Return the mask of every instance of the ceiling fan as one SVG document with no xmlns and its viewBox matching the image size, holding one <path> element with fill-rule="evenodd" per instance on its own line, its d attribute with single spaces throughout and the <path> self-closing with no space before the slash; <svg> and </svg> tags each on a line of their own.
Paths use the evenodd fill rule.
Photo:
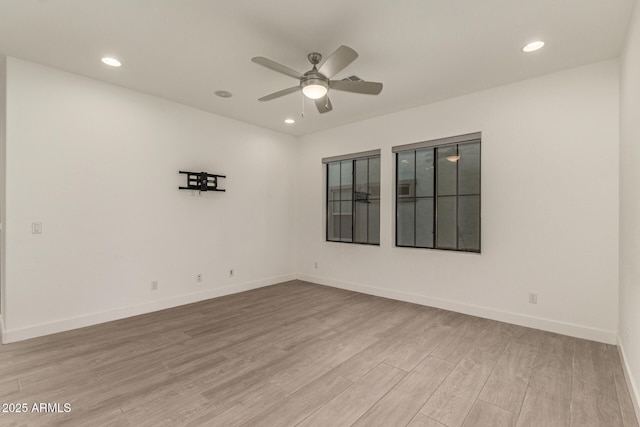
<svg viewBox="0 0 640 427">
<path fill-rule="evenodd" d="M 340 72 L 355 60 L 358 56 L 357 52 L 349 47 L 342 45 L 317 69 L 318 65 L 322 59 L 322 55 L 315 52 L 308 54 L 308 59 L 314 67 L 303 74 L 264 57 L 253 57 L 252 61 L 263 66 L 299 80 L 298 85 L 269 94 L 259 99 L 259 101 L 267 101 L 301 90 L 306 97 L 315 101 L 316 107 L 321 114 L 333 110 L 328 94 L 329 89 L 356 93 L 376 95 L 380 93 L 383 87 L 382 83 L 374 82 L 343 80 L 331 80 L 331 78 Z"/>
</svg>

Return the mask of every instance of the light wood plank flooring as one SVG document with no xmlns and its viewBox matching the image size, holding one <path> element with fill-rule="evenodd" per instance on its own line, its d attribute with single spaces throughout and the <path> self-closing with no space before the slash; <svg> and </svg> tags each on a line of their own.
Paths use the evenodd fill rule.
<svg viewBox="0 0 640 427">
<path fill-rule="evenodd" d="M 638 427 L 616 347 L 441 310 L 297 281 L 290 282 L 132 318 L 7 345 L 0 346 L 0 402 L 7 404 L 27 403 L 28 413 L 0 413 L 0 426 L 306 426 L 427 426 L 431 427 L 564 426 Z M 33 403 L 71 404 L 70 413 L 32 413 Z"/>
</svg>

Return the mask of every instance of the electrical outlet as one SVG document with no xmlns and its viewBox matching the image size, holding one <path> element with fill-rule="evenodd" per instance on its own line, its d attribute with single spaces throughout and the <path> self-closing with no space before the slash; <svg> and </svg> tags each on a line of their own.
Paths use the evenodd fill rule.
<svg viewBox="0 0 640 427">
<path fill-rule="evenodd" d="M 529 303 L 532 304 L 537 304 L 538 300 L 538 294 L 535 292 L 530 292 L 529 295 Z"/>
<path fill-rule="evenodd" d="M 196 274 L 196 282 L 202 282 L 202 275 L 203 274 L 200 273 Z"/>
<path fill-rule="evenodd" d="M 40 222 L 32 222 L 32 234 L 42 234 L 42 223 Z"/>
<path fill-rule="evenodd" d="M 318 262 L 316 262 L 318 261 L 314 262 L 314 268 L 317 269 L 318 269 Z"/>
<path fill-rule="evenodd" d="M 158 290 L 159 286 L 159 285 L 158 281 L 152 281 L 151 284 L 151 291 L 155 291 Z"/>
<path fill-rule="evenodd" d="M 234 269 L 229 269 L 229 272 L 228 273 L 229 277 L 234 277 Z"/>
</svg>

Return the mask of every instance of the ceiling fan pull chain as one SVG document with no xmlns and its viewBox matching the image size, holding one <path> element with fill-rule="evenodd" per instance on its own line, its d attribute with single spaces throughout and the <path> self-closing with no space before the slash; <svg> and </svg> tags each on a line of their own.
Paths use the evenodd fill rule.
<svg viewBox="0 0 640 427">
<path fill-rule="evenodd" d="M 305 95 L 301 96 L 302 103 L 301 118 L 304 118 L 304 113 L 305 101 L 304 103 L 305 99 Z"/>
</svg>

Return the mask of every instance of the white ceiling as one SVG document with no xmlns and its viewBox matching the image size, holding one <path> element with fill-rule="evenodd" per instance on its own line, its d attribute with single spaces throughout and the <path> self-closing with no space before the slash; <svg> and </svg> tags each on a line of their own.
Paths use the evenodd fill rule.
<svg viewBox="0 0 640 427">
<path fill-rule="evenodd" d="M 634 0 L 326 0 L 322 1 L 290 0 L 249 1 L 211 0 L 0 0 L 0 53 L 40 63 L 157 96 L 225 116 L 294 135 L 302 135 L 415 106 L 618 56 L 623 44 Z M 314 50 L 327 57 L 342 43 L 357 50 L 359 58 L 334 78 L 356 75 L 366 80 L 384 82 L 384 90 L 377 96 L 331 91 L 333 111 L 320 115 L 311 101 L 305 101 L 305 118 L 300 117 L 303 101 L 300 92 L 267 102 L 257 102 L 260 97 L 296 84 L 296 80 L 250 62 L 253 56 L 264 56 L 303 73 L 311 68 L 305 56 Z M 543 50 L 528 55 L 521 52 L 522 45 L 538 38 L 548 43 Z M 125 64 L 119 69 L 106 68 L 99 59 L 107 54 L 118 58 Z M 225 100 L 214 95 L 215 90 L 229 90 L 234 96 Z M 298 120 L 293 126 L 282 123 L 288 116 Z"/>
</svg>

